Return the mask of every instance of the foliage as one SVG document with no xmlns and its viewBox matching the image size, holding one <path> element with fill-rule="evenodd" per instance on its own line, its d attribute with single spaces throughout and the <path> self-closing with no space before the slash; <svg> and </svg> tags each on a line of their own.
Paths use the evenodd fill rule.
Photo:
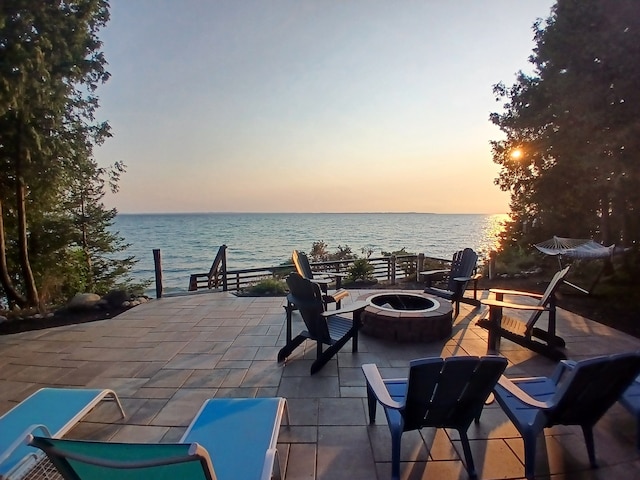
<svg viewBox="0 0 640 480">
<path fill-rule="evenodd" d="M 373 274 L 374 268 L 368 260 L 364 258 L 359 259 L 355 259 L 352 264 L 348 269 L 348 275 L 345 280 L 345 283 L 351 283 L 356 281 L 361 280 L 365 281 L 373 279 Z"/>
<path fill-rule="evenodd" d="M 318 242 L 313 242 L 311 250 L 308 255 L 310 261 L 316 263 L 323 262 L 349 260 L 357 257 L 347 244 L 343 247 L 339 245 L 334 253 L 330 253 L 328 250 L 328 245 L 323 241 L 316 241 Z"/>
<path fill-rule="evenodd" d="M 279 279 L 265 279 L 252 286 L 247 289 L 246 293 L 252 295 L 284 295 L 287 291 L 287 287 L 285 282 Z"/>
<path fill-rule="evenodd" d="M 534 74 L 518 73 L 516 83 L 510 87 L 500 83 L 493 88 L 498 100 L 503 102 L 504 112 L 491 114 L 491 120 L 506 135 L 505 139 L 492 142 L 493 159 L 501 168 L 496 184 L 511 195 L 511 220 L 501 239 L 502 247 L 534 243 L 555 235 L 576 238 L 593 238 L 607 244 L 614 243 L 630 245 L 640 240 L 640 188 L 640 164 L 637 160 L 640 153 L 640 116 L 638 111 L 640 100 L 640 19 L 637 0 L 558 0 L 549 18 L 534 25 L 536 46 L 529 60 L 534 66 Z"/>
<path fill-rule="evenodd" d="M 36 0 L 8 0 L 0 5 L 0 278 L 3 292 L 10 302 L 23 307 L 38 306 L 83 288 L 103 293 L 121 281 L 134 263 L 131 257 L 116 261 L 115 255 L 126 248 L 119 236 L 108 231 L 116 212 L 105 208 L 101 201 L 105 188 L 116 190 L 120 174 L 124 172 L 124 165 L 117 163 L 109 169 L 100 168 L 93 159 L 93 148 L 110 136 L 109 125 L 94 118 L 99 103 L 94 91 L 109 78 L 97 33 L 109 19 L 107 0 L 71 0 L 63 2 Z"/>
</svg>

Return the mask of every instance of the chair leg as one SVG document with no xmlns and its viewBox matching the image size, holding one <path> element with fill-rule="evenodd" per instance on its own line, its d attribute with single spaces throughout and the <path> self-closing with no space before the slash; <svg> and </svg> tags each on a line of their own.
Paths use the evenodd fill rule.
<svg viewBox="0 0 640 480">
<path fill-rule="evenodd" d="M 400 425 L 391 426 L 390 424 L 392 447 L 392 480 L 399 480 L 400 476 L 400 460 L 401 444 L 402 430 Z"/>
<path fill-rule="evenodd" d="M 369 384 L 367 384 L 367 400 L 369 416 L 369 423 L 374 425 L 376 416 L 377 404 L 377 400 Z"/>
<path fill-rule="evenodd" d="M 303 335 L 299 335 L 281 349 L 280 350 L 277 357 L 277 361 L 280 362 L 284 361 L 294 350 L 306 340 L 306 337 L 302 336 Z"/>
<path fill-rule="evenodd" d="M 466 431 L 458 430 L 460 436 L 464 454 L 467 465 L 467 471 L 469 476 L 473 479 L 477 478 L 477 473 L 476 473 L 468 436 Z"/>
<path fill-rule="evenodd" d="M 636 431 L 637 429 L 636 435 L 637 439 L 636 440 L 636 447 L 639 451 L 640 449 L 640 410 L 636 415 Z"/>
<path fill-rule="evenodd" d="M 525 477 L 528 479 L 533 479 L 534 477 L 536 457 L 536 448 L 537 434 L 532 432 L 524 433 L 522 435 L 524 443 L 525 465 Z"/>
<path fill-rule="evenodd" d="M 593 432 L 591 425 L 581 425 L 587 449 L 587 451 L 591 467 L 593 468 L 597 468 L 597 464 L 595 456 L 595 450 Z"/>
</svg>

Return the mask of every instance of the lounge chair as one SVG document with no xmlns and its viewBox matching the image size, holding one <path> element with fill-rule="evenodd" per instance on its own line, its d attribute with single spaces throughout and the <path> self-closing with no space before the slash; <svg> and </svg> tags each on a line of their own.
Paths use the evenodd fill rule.
<svg viewBox="0 0 640 480">
<path fill-rule="evenodd" d="M 591 466 L 596 468 L 593 427 L 604 414 L 619 398 L 638 374 L 640 370 L 640 353 L 626 353 L 614 355 L 603 356 L 576 362 L 574 367 L 568 371 L 561 361 L 552 377 L 532 377 L 512 380 L 502 377 L 494 390 L 497 401 L 523 437 L 525 458 L 525 474 L 527 478 L 534 478 L 537 436 L 546 428 L 556 425 L 579 425 L 582 429 Z"/>
<path fill-rule="evenodd" d="M 428 358 L 410 361 L 409 378 L 383 380 L 375 364 L 366 364 L 362 366 L 367 384 L 367 394 L 370 424 L 375 422 L 377 401 L 381 403 L 384 408 L 391 434 L 392 444 L 392 479 L 400 479 L 400 461 L 401 439 L 403 432 L 420 429 L 424 427 L 451 428 L 458 430 L 462 444 L 466 461 L 466 467 L 470 477 L 477 477 L 467 434 L 467 430 L 473 420 L 478 420 L 484 404 L 507 365 L 507 359 L 497 356 L 485 356 L 483 357 L 468 357 Z"/>
<path fill-rule="evenodd" d="M 488 316 L 478 320 L 477 324 L 489 331 L 488 342 L 488 350 L 493 351 L 497 350 L 500 338 L 504 337 L 529 349 L 555 360 L 565 360 L 566 356 L 559 348 L 565 348 L 565 341 L 560 337 L 556 335 L 556 302 L 555 293 L 571 267 L 567 266 L 555 274 L 544 293 L 540 294 L 512 290 L 490 289 L 490 292 L 495 294 L 495 299 L 487 299 L 480 301 L 484 304 L 489 306 Z M 526 322 L 513 317 L 503 316 L 503 309 L 513 309 L 533 312 Z M 527 296 L 540 299 L 534 304 L 517 303 L 504 301 L 504 295 L 517 296 Z M 534 326 L 544 311 L 548 312 L 548 327 L 546 331 Z"/>
<path fill-rule="evenodd" d="M 288 277 L 286 281 L 290 291 L 287 297 L 287 303 L 299 310 L 307 329 L 292 339 L 291 326 L 291 309 L 286 307 L 286 336 L 287 343 L 278 353 L 278 362 L 282 362 L 300 345 L 307 339 L 315 340 L 317 344 L 317 350 L 316 359 L 311 366 L 310 373 L 314 374 L 318 371 L 351 339 L 353 352 L 357 352 L 358 344 L 358 331 L 361 326 L 360 315 L 368 304 L 364 302 L 353 302 L 348 308 L 331 311 L 327 311 L 320 286 L 316 283 L 303 277 L 294 271 Z M 354 318 L 346 318 L 343 314 L 352 314 Z M 323 351 L 323 345 L 328 345 L 327 349 Z"/>
<path fill-rule="evenodd" d="M 72 428 L 100 402 L 106 399 L 111 399 L 116 402 L 124 419 L 125 413 L 115 391 L 104 389 L 61 388 L 42 388 L 34 393 L 0 417 L 0 478 L 19 477 L 21 472 L 26 472 L 33 468 L 42 457 L 42 453 L 32 447 L 25 444 L 25 438 L 30 434 L 36 432 L 56 438 L 63 436 Z"/>
<path fill-rule="evenodd" d="M 476 274 L 477 254 L 470 248 L 466 248 L 453 254 L 450 270 L 432 270 L 419 272 L 419 276 L 426 277 L 427 284 L 424 292 L 451 301 L 454 308 L 454 319 L 459 314 L 460 302 L 479 307 L 481 303 L 477 299 L 477 282 L 481 278 L 481 274 Z M 441 274 L 448 274 L 448 279 L 446 288 L 438 288 L 431 285 L 433 276 Z M 464 296 L 469 281 L 473 281 L 473 298 L 468 298 Z"/>
<path fill-rule="evenodd" d="M 117 478 L 122 480 L 161 479 L 251 480 L 255 479 L 270 480 L 275 469 L 276 478 L 280 478 L 280 470 L 276 447 L 282 417 L 286 412 L 286 402 L 284 398 L 264 398 L 228 399 L 221 398 L 206 401 L 190 425 L 179 443 L 161 444 L 117 443 L 53 439 L 44 437 L 32 437 L 30 443 L 44 451 L 65 479 L 82 480 Z"/>
<path fill-rule="evenodd" d="M 298 274 L 305 278 L 313 281 L 319 284 L 323 293 L 323 298 L 326 306 L 330 303 L 336 303 L 336 309 L 341 308 L 341 300 L 349 296 L 349 292 L 345 289 L 340 288 L 341 280 L 344 275 L 336 272 L 323 274 L 317 274 L 312 271 L 308 258 L 303 252 L 293 250 L 292 259 Z M 334 281 L 336 284 L 336 291 L 328 294 L 328 286 Z M 334 277 L 335 280 L 332 280 L 328 277 Z"/>
</svg>

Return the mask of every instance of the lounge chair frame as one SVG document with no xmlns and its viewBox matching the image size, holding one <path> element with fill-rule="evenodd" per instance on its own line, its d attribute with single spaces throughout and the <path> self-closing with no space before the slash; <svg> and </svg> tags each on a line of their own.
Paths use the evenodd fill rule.
<svg viewBox="0 0 640 480">
<path fill-rule="evenodd" d="M 25 444 L 25 440 L 29 435 L 37 432 L 55 438 L 62 437 L 87 415 L 94 407 L 104 400 L 111 400 L 115 402 L 123 418 L 125 417 L 125 412 L 115 392 L 108 389 L 64 388 L 43 388 L 38 390 L 0 417 L 0 479 L 15 477 L 20 477 L 36 465 L 43 456 L 41 452 Z"/>
</svg>

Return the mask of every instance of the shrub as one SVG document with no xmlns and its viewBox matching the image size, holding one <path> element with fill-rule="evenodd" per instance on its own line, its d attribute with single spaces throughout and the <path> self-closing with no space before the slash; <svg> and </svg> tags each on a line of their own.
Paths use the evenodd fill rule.
<svg viewBox="0 0 640 480">
<path fill-rule="evenodd" d="M 367 259 L 362 258 L 354 260 L 353 264 L 348 268 L 348 275 L 345 280 L 349 283 L 354 282 L 357 280 L 369 280 L 373 279 L 373 274 L 374 268 L 371 264 Z"/>
<path fill-rule="evenodd" d="M 287 290 L 286 284 L 284 281 L 277 279 L 265 279 L 252 286 L 247 289 L 246 293 L 252 295 L 282 295 L 286 294 Z"/>
</svg>

